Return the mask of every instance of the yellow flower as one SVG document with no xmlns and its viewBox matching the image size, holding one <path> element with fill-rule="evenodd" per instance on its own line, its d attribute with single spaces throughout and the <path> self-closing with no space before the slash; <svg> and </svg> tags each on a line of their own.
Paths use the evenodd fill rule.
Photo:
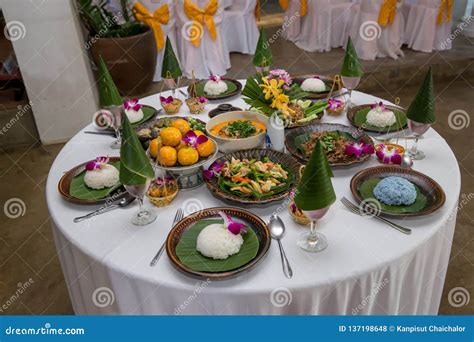
<svg viewBox="0 0 474 342">
<path fill-rule="evenodd" d="M 282 93 L 282 91 L 281 87 L 283 86 L 284 82 L 285 81 L 273 79 L 269 80 L 268 79 L 267 77 L 262 77 L 262 81 L 265 83 L 259 85 L 262 89 L 263 87 L 263 92 L 265 95 L 265 99 L 267 100 L 271 98 L 272 97 L 276 97 Z"/>
<path fill-rule="evenodd" d="M 289 99 L 288 95 L 283 94 L 279 94 L 274 98 L 272 102 L 271 107 L 279 110 L 286 116 L 287 116 L 293 113 L 294 111 L 288 107 Z"/>
</svg>

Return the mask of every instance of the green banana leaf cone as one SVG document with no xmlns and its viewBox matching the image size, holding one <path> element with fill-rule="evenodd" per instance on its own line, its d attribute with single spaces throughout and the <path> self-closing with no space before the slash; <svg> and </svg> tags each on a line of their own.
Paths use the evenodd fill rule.
<svg viewBox="0 0 474 342">
<path fill-rule="evenodd" d="M 121 97 L 119 92 L 102 57 L 103 56 L 99 56 L 99 66 L 98 64 L 99 74 L 98 87 L 100 107 L 104 107 L 117 106 L 121 106 L 123 102 L 123 98 Z"/>
<path fill-rule="evenodd" d="M 425 78 L 413 100 L 407 110 L 406 113 L 407 118 L 415 122 L 425 124 L 431 124 L 436 121 L 435 114 L 435 100 L 433 88 L 432 68 L 430 67 L 425 77 Z"/>
<path fill-rule="evenodd" d="M 125 114 L 123 119 L 122 142 L 120 152 L 120 180 L 123 185 L 140 185 L 145 183 L 149 179 L 153 179 L 155 175 L 153 169 L 147 156 L 141 145 L 141 144 L 126 115 Z"/>
<path fill-rule="evenodd" d="M 182 76 L 182 71 L 179 64 L 171 43 L 167 36 L 166 42 L 163 61 L 162 66 L 162 70 L 161 75 L 163 79 L 177 78 Z"/>
<path fill-rule="evenodd" d="M 324 151 L 322 144 L 318 141 L 306 166 L 300 182 L 297 189 L 297 193 L 294 199 L 295 204 L 300 209 L 310 211 L 325 208 L 335 202 L 336 197 L 332 183 L 331 178 L 333 174 Z"/>
<path fill-rule="evenodd" d="M 265 30 L 262 27 L 260 30 L 260 35 L 257 44 L 253 61 L 253 65 L 259 67 L 267 67 L 272 65 L 273 61 L 272 54 L 267 37 Z"/>
<path fill-rule="evenodd" d="M 350 77 L 362 77 L 364 73 L 358 57 L 357 53 L 353 44 L 350 36 L 349 36 L 346 48 L 344 60 L 343 65 L 341 71 L 341 76 Z"/>
</svg>

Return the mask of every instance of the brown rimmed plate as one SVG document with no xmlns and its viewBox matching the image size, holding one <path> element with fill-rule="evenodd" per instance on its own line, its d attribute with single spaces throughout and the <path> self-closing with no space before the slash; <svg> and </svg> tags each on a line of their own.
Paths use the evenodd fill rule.
<svg viewBox="0 0 474 342">
<path fill-rule="evenodd" d="M 167 253 L 174 267 L 185 274 L 195 277 L 216 280 L 224 280 L 238 275 L 251 269 L 257 265 L 267 253 L 271 243 L 271 237 L 270 232 L 264 221 L 253 213 L 242 209 L 225 207 L 217 207 L 213 208 L 208 208 L 194 213 L 186 217 L 177 223 L 172 229 L 168 235 L 166 243 L 166 247 Z M 220 218 L 218 211 L 221 211 L 247 225 L 248 228 L 253 230 L 258 239 L 259 245 L 257 255 L 247 263 L 237 268 L 228 271 L 220 272 L 210 272 L 196 271 L 187 267 L 181 262 L 176 253 L 176 248 L 183 234 L 195 223 L 204 219 Z"/>
<path fill-rule="evenodd" d="M 142 105 L 144 113 L 144 118 L 137 122 L 132 124 L 132 128 L 133 128 L 137 131 L 144 128 L 148 128 L 154 121 L 162 110 L 162 109 L 157 110 L 157 109 L 151 106 L 147 105 Z M 108 130 L 113 131 L 112 127 L 108 126 L 107 120 L 102 120 L 100 115 L 95 118 L 94 126 L 100 130 Z"/>
<path fill-rule="evenodd" d="M 121 199 L 127 195 L 127 193 L 123 186 L 120 187 L 111 193 L 106 197 L 96 200 L 88 200 L 80 199 L 73 197 L 70 193 L 70 185 L 73 178 L 81 173 L 85 170 L 85 166 L 89 161 L 81 164 L 64 173 L 60 180 L 58 184 L 58 190 L 61 196 L 67 201 L 75 204 L 88 205 L 94 205 L 103 204 L 116 201 Z M 120 157 L 110 157 L 110 162 L 120 162 Z"/>
<path fill-rule="evenodd" d="M 294 156 L 302 163 L 306 164 L 309 158 L 298 149 L 296 142 L 298 137 L 305 134 L 309 134 L 313 132 L 338 131 L 348 133 L 356 141 L 360 140 L 368 144 L 373 144 L 372 139 L 364 132 L 353 127 L 337 124 L 323 123 L 325 124 L 314 124 L 290 130 L 285 136 L 285 146 L 289 153 Z M 359 158 L 352 157 L 346 160 L 335 160 L 333 161 L 329 160 L 329 164 L 332 166 L 346 166 L 363 162 L 367 160 L 372 156 L 368 155 L 364 155 Z"/>
<path fill-rule="evenodd" d="M 197 82 L 196 85 L 196 92 L 198 96 L 202 96 L 206 98 L 211 101 L 216 100 L 220 100 L 230 98 L 235 96 L 241 93 L 242 89 L 242 85 L 238 80 L 226 78 L 222 78 L 222 80 L 228 82 L 232 83 L 235 87 L 235 89 L 219 95 L 210 95 L 205 93 L 203 89 L 205 84 L 208 80 L 202 80 Z M 190 85 L 187 89 L 189 95 L 191 89 L 190 90 Z"/>
<path fill-rule="evenodd" d="M 208 188 L 214 196 L 222 200 L 236 203 L 256 205 L 260 205 L 282 200 L 288 197 L 290 192 L 298 183 L 300 179 L 300 171 L 301 165 L 298 161 L 288 154 L 268 149 L 249 149 L 245 150 L 241 150 L 226 154 L 215 161 L 221 163 L 229 161 L 233 158 L 242 160 L 243 159 L 255 159 L 260 160 L 264 157 L 268 157 L 272 162 L 281 164 L 283 168 L 290 172 L 293 179 L 288 189 L 269 197 L 261 199 L 237 196 L 220 188 L 218 182 L 218 177 L 214 177 L 209 180 L 205 180 Z"/>
<path fill-rule="evenodd" d="M 347 118 L 351 124 L 351 125 L 364 131 L 382 134 L 397 132 L 404 130 L 407 126 L 406 110 L 400 107 L 388 105 L 385 105 L 385 107 L 394 112 L 397 122 L 393 125 L 387 128 L 380 128 L 366 124 L 366 119 L 367 111 L 371 108 L 372 104 L 364 104 L 353 107 L 347 111 Z"/>
<path fill-rule="evenodd" d="M 325 84 L 327 89 L 323 92 L 308 92 L 308 95 L 304 98 L 309 99 L 323 99 L 327 98 L 332 87 L 334 82 L 334 78 L 329 76 L 315 75 L 305 75 L 303 76 L 297 76 L 293 78 L 293 82 L 299 85 L 305 80 L 309 78 L 313 78 L 317 77 L 322 80 Z M 341 88 L 341 84 L 336 84 L 333 93 L 333 95 L 337 95 L 342 89 Z"/>
<path fill-rule="evenodd" d="M 404 213 L 395 213 L 384 211 L 382 207 L 380 211 L 380 215 L 392 218 L 400 218 L 424 216 L 435 212 L 443 206 L 445 202 L 445 193 L 439 184 L 427 175 L 411 169 L 405 169 L 398 166 L 378 166 L 362 170 L 354 175 L 350 184 L 352 194 L 358 203 L 360 203 L 364 200 L 359 191 L 359 186 L 365 181 L 374 178 L 384 178 L 390 176 L 397 176 L 405 179 L 411 182 L 417 186 L 422 194 L 427 198 L 426 204 L 422 210 L 416 212 Z"/>
</svg>

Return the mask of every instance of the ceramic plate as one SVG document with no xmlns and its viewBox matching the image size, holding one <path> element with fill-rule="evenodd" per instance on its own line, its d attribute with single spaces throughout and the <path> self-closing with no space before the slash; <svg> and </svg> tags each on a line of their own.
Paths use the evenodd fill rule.
<svg viewBox="0 0 474 342">
<path fill-rule="evenodd" d="M 300 85 L 305 79 L 318 76 L 326 85 L 326 90 L 323 92 L 311 92 L 307 93 L 310 94 L 304 98 L 309 99 L 324 99 L 328 96 L 333 84 L 334 80 L 332 77 L 317 75 L 307 75 L 303 76 L 298 76 L 292 79 L 294 80 L 292 81 Z M 333 95 L 337 95 L 337 93 L 341 91 L 341 87 L 340 84 L 336 84 L 335 88 L 333 92 Z"/>
<path fill-rule="evenodd" d="M 407 126 L 407 120 L 405 110 L 399 107 L 387 105 L 385 107 L 393 111 L 396 117 L 397 121 L 396 123 L 389 127 L 381 128 L 367 124 L 366 121 L 366 117 L 371 108 L 371 104 L 366 104 L 352 107 L 347 113 L 347 117 L 349 121 L 353 126 L 361 129 L 368 132 L 383 133 L 387 133 L 396 132 L 404 130 Z"/>
<path fill-rule="evenodd" d="M 250 212 L 245 210 L 236 208 L 217 207 L 202 210 L 192 214 L 179 221 L 172 229 L 167 237 L 166 246 L 167 253 L 174 267 L 185 274 L 195 277 L 216 280 L 221 280 L 233 277 L 250 270 L 258 264 L 266 254 L 271 244 L 271 237 L 270 232 L 264 221 L 257 216 Z M 197 271 L 183 264 L 176 253 L 176 249 L 181 239 L 192 226 L 201 220 L 220 219 L 219 211 L 223 212 L 235 219 L 245 224 L 254 234 L 258 240 L 258 249 L 256 255 L 249 261 L 245 264 L 233 269 L 221 272 L 215 272 Z"/>
<path fill-rule="evenodd" d="M 209 101 L 216 100 L 220 100 L 232 97 L 241 93 L 242 88 L 242 84 L 238 81 L 233 79 L 227 79 L 223 78 L 222 80 L 226 82 L 228 86 L 228 90 L 224 93 L 219 95 L 209 95 L 204 92 L 204 85 L 209 80 L 202 80 L 196 83 L 196 92 L 198 96 L 206 97 Z M 190 87 L 188 87 L 187 91 L 190 92 Z"/>
</svg>

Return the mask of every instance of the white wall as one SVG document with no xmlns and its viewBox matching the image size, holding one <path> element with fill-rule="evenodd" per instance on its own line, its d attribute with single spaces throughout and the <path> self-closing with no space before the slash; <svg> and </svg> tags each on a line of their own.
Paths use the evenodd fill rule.
<svg viewBox="0 0 474 342">
<path fill-rule="evenodd" d="M 0 0 L 6 22 L 18 21 L 17 26 L 20 32 L 18 39 L 12 39 L 13 44 L 29 98 L 32 103 L 33 113 L 42 143 L 48 144 L 66 141 L 80 129 L 90 122 L 93 114 L 97 109 L 94 79 L 90 69 L 90 64 L 86 53 L 78 19 L 71 0 Z"/>
</svg>

